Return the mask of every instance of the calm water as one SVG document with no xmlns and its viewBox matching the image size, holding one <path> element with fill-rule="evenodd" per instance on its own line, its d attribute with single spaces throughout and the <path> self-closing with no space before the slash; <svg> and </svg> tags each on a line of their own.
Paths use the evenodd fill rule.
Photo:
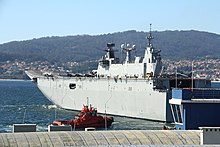
<svg viewBox="0 0 220 147">
<path fill-rule="evenodd" d="M 74 111 L 69 111 L 58 108 L 45 98 L 38 89 L 35 84 L 30 81 L 8 80 L 0 80 L 0 132 L 12 132 L 12 125 L 16 123 L 32 123 L 37 124 L 37 131 L 47 131 L 47 126 L 56 119 L 72 119 L 74 115 L 78 113 Z M 115 122 L 112 125 L 111 130 L 118 130 L 139 129 L 137 130 L 144 129 L 161 129 L 164 123 L 155 122 L 137 119 L 134 119 L 122 117 L 114 117 Z"/>
</svg>

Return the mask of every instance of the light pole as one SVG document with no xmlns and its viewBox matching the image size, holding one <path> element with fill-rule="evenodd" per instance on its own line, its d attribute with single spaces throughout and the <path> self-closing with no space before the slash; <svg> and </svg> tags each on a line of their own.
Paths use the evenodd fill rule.
<svg viewBox="0 0 220 147">
<path fill-rule="evenodd" d="M 26 108 L 24 113 L 23 120 L 23 125 L 25 121 L 26 112 Z"/>
<path fill-rule="evenodd" d="M 106 116 L 107 118 L 106 111 L 106 102 L 105 104 L 105 130 L 107 130 L 107 119 Z"/>
<path fill-rule="evenodd" d="M 191 79 L 192 77 L 192 82 L 191 87 L 192 85 L 192 92 L 193 90 L 193 81 L 194 69 L 193 70 L 194 63 L 194 59 L 192 62 L 192 74 Z"/>
<path fill-rule="evenodd" d="M 107 119 L 106 110 L 108 101 L 111 99 L 112 95 L 112 88 L 111 90 L 111 94 L 108 100 L 106 101 L 105 106 L 105 130 L 107 130 Z"/>
<path fill-rule="evenodd" d="M 176 75 L 175 79 L 176 77 L 175 82 L 176 88 L 179 88 L 177 86 L 178 82 L 177 81 L 177 65 L 176 68 L 176 72 L 175 77 Z"/>
</svg>

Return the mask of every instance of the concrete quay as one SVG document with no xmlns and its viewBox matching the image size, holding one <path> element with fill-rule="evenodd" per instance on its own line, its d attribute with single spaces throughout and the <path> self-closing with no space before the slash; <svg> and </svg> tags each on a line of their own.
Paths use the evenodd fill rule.
<svg viewBox="0 0 220 147">
<path fill-rule="evenodd" d="M 52 147 L 75 146 L 147 146 L 145 145 L 153 146 L 157 145 L 158 146 L 164 145 L 177 146 L 181 146 L 185 145 L 190 146 L 196 146 L 200 145 L 200 136 L 201 130 L 115 130 L 113 131 L 70 131 L 48 132 L 41 132 L 9 133 L 0 133 L 0 146 L 2 147 L 6 146 L 13 147 L 13 146 L 20 147 L 33 146 L 38 147 L 36 146 Z"/>
</svg>

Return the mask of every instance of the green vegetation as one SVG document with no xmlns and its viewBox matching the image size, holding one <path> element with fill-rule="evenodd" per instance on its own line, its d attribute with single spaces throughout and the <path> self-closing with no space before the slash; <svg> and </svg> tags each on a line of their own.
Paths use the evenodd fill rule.
<svg viewBox="0 0 220 147">
<path fill-rule="evenodd" d="M 47 61 L 52 64 L 56 63 L 58 64 L 70 62 L 93 61 L 99 59 L 104 53 L 104 48 L 106 47 L 106 43 L 110 42 L 114 42 L 116 45 L 116 49 L 120 50 L 120 46 L 122 43 L 131 44 L 131 45 L 135 44 L 137 49 L 134 54 L 139 56 L 142 55 L 147 42 L 146 41 L 147 32 L 139 32 L 132 30 L 131 31 L 121 32 L 110 34 L 96 35 L 98 36 L 83 35 L 60 37 L 47 37 L 36 39 L 29 40 L 25 41 L 15 41 L 3 44 L 0 44 L 0 62 L 11 61 L 16 60 L 20 60 L 28 62 L 39 61 Z M 195 31 L 173 31 L 153 32 L 154 40 L 154 46 L 158 49 L 162 50 L 161 54 L 163 59 L 194 59 L 203 57 L 208 56 L 213 57 L 218 57 L 220 53 L 220 35 L 205 32 Z M 120 51 L 116 53 L 120 54 Z"/>
</svg>

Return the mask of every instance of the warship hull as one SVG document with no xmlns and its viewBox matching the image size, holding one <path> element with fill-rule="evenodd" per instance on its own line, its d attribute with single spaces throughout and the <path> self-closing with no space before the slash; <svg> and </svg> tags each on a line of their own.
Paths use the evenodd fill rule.
<svg viewBox="0 0 220 147">
<path fill-rule="evenodd" d="M 36 79 L 38 87 L 45 96 L 51 101 L 55 104 L 65 109 L 76 110 L 81 110 L 83 105 L 91 104 L 95 107 L 98 108 L 100 113 L 105 113 L 109 114 L 129 117 L 160 121 L 168 122 L 172 121 L 172 117 L 170 107 L 168 103 L 170 95 L 170 92 L 166 91 L 153 90 L 153 80 L 135 79 L 123 79 L 107 78 L 87 77 L 82 77 L 78 78 L 74 77 L 52 77 L 38 76 Z"/>
</svg>

